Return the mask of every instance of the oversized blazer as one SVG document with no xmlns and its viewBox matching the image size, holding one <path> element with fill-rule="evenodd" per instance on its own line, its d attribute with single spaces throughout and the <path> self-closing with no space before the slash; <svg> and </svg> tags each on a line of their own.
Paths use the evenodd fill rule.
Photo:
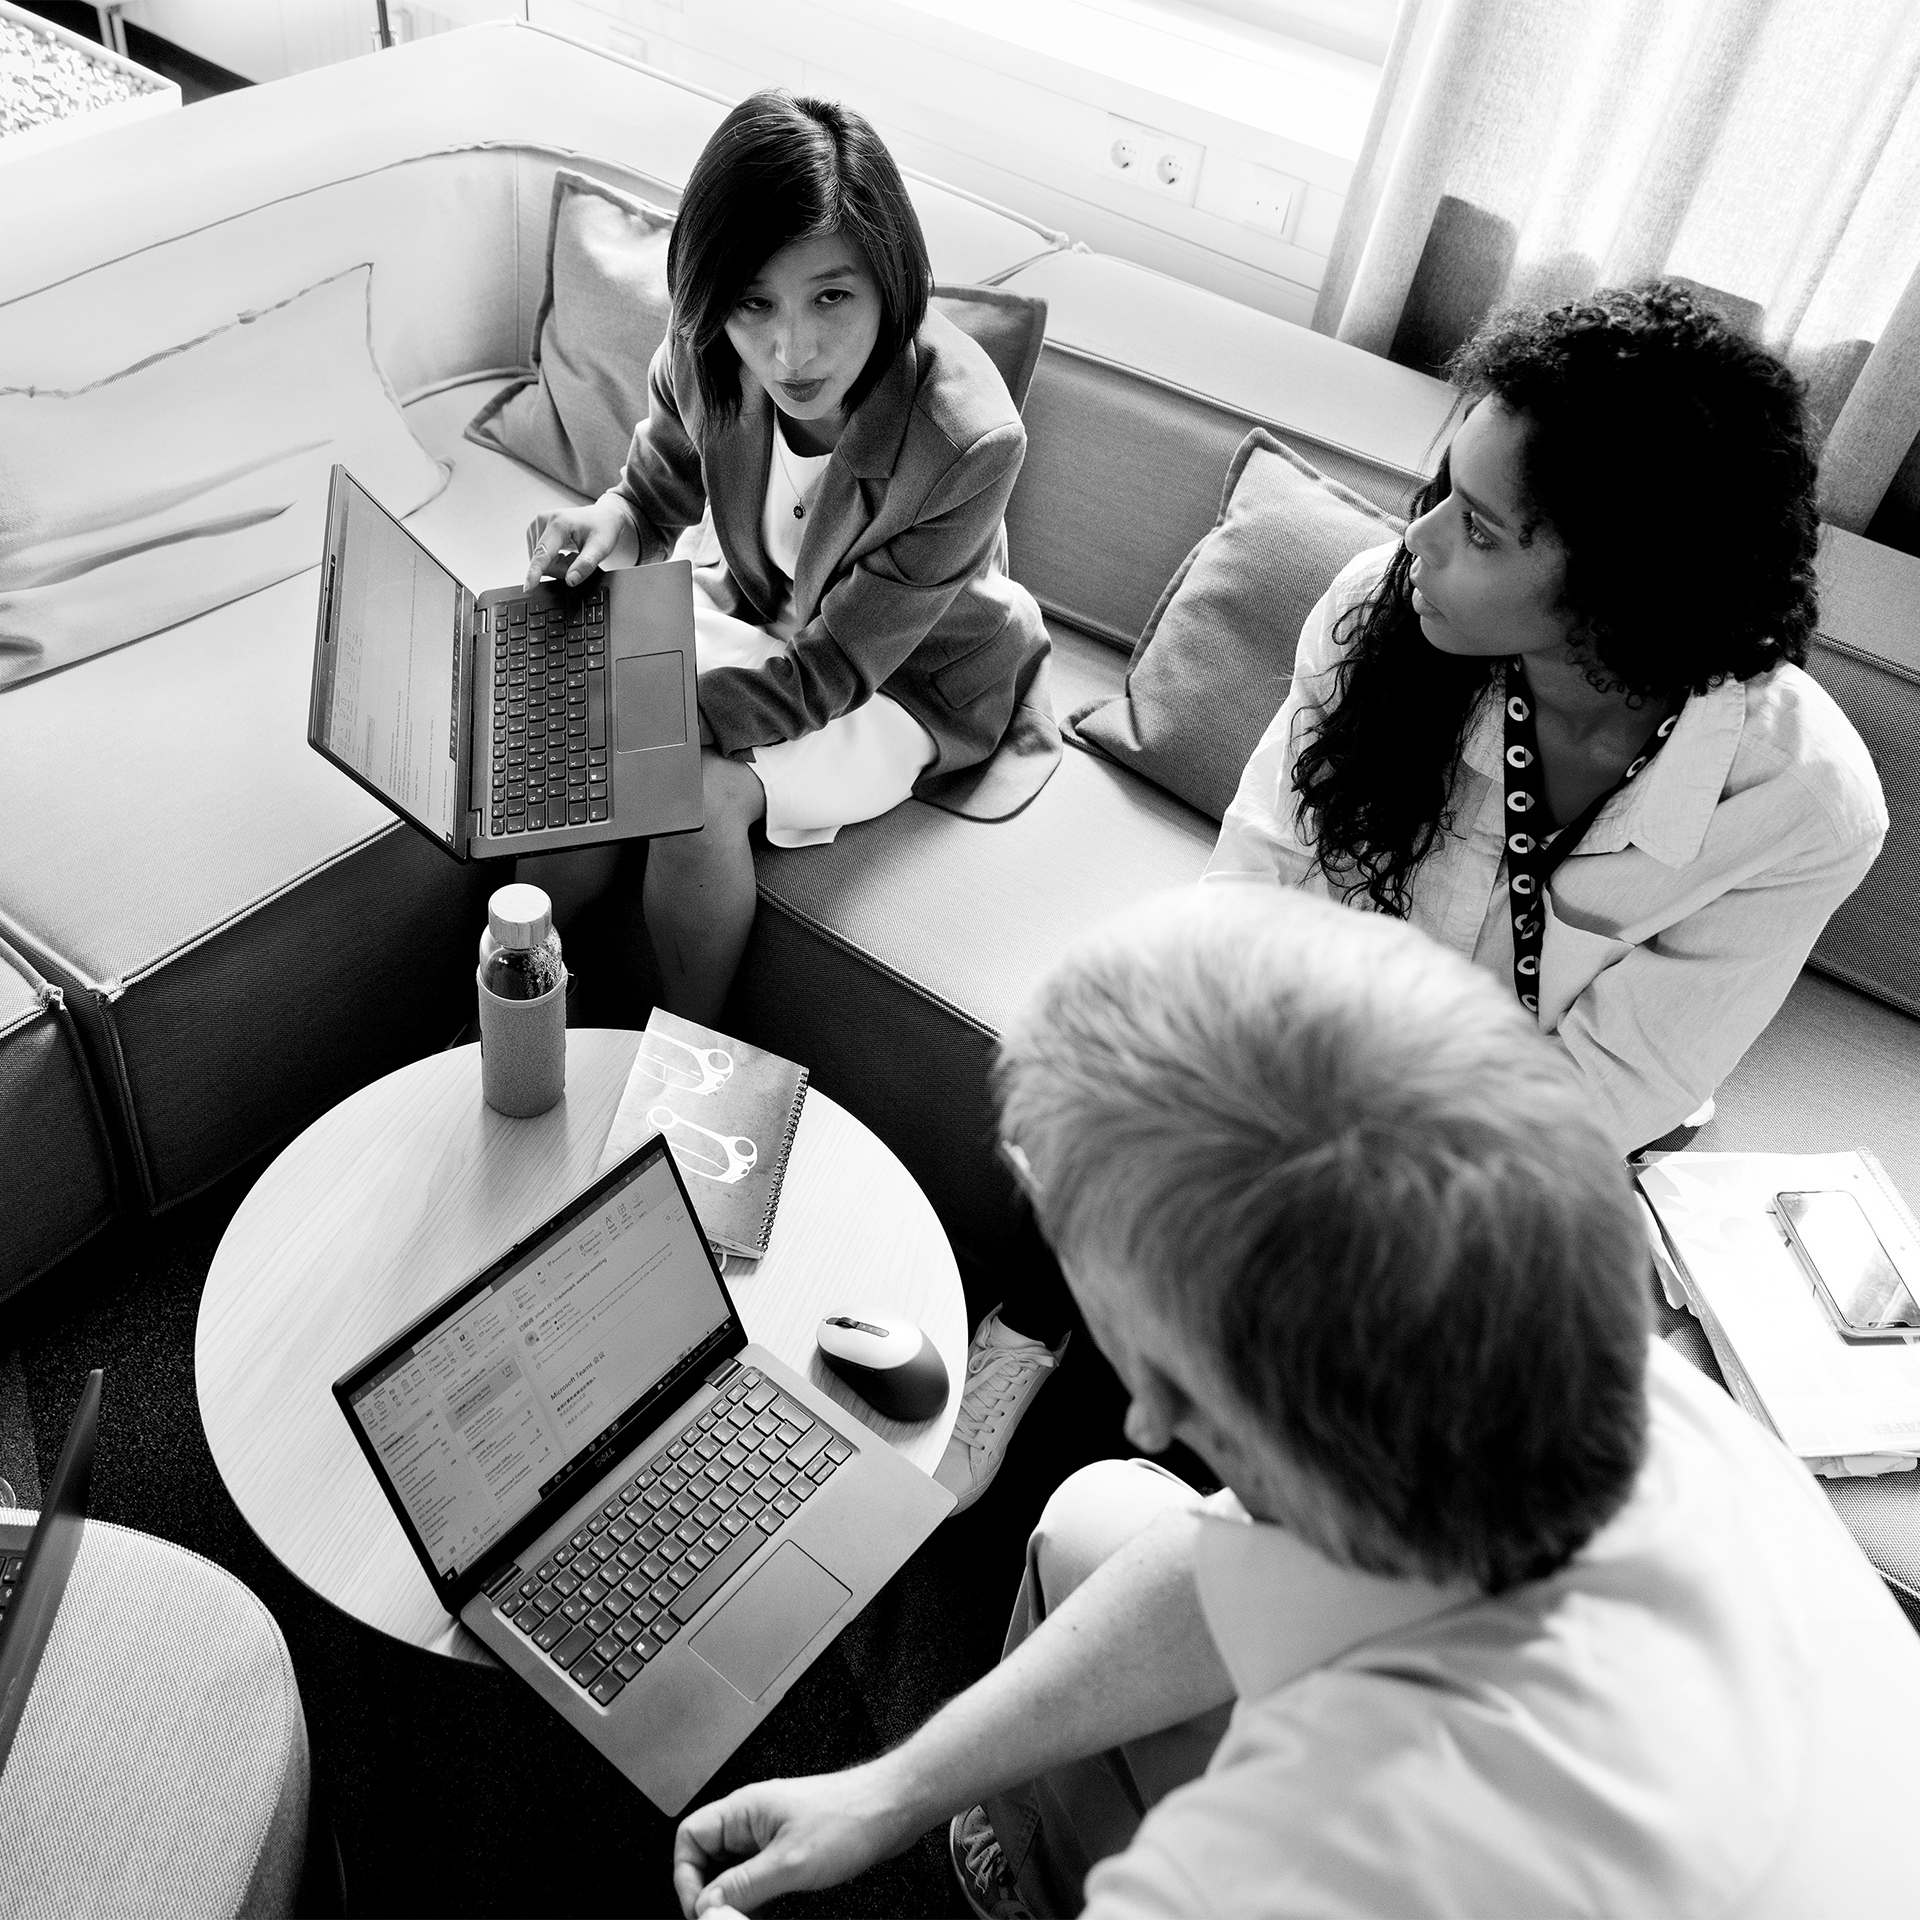
<svg viewBox="0 0 1920 1920">
<path fill-rule="evenodd" d="M 883 691 L 925 725 L 937 749 L 914 794 L 977 819 L 1012 814 L 1044 786 L 1062 751 L 1046 688 L 1047 637 L 1036 602 L 1006 571 L 1005 508 L 1025 454 L 1025 430 L 1003 380 L 982 348 L 943 315 L 933 310 L 850 419 L 823 473 L 803 535 L 792 589 L 797 630 L 787 652 L 758 668 L 722 667 L 699 676 L 700 709 L 717 749 L 731 755 L 802 736 Z M 615 494 L 637 522 L 642 562 L 664 559 L 710 504 L 719 554 L 702 579 L 722 609 L 761 626 L 777 618 L 786 591 L 762 544 L 761 523 L 775 427 L 773 403 L 756 381 L 743 377 L 741 410 L 724 424 L 703 409 L 690 351 L 671 334 L 650 365 L 648 417 L 637 426 Z"/>
</svg>

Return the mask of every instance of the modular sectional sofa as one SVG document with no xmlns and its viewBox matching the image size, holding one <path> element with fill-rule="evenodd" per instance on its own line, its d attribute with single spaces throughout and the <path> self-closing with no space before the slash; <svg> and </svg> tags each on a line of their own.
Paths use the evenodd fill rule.
<svg viewBox="0 0 1920 1920">
<path fill-rule="evenodd" d="M 458 867 L 304 744 L 317 576 L 310 568 L 140 640 L 0 691 L 0 1174 L 6 1189 L 0 1296 L 27 1284 L 121 1209 L 162 1209 L 208 1186 L 378 1074 L 447 1042 L 469 1014 L 474 943 L 499 866 Z M 554 482 L 461 436 L 482 404 L 528 363 L 555 167 L 568 165 L 668 206 L 726 103 L 615 57 L 521 25 L 479 27 L 219 99 L 7 169 L 9 245 L 0 261 L 0 386 L 75 389 L 370 261 L 372 347 L 415 436 L 451 477 L 409 523 L 475 588 L 518 577 L 527 518 L 569 496 Z M 818 1084 L 872 1125 L 914 1171 L 962 1252 L 989 1270 L 1012 1230 L 1011 1196 L 992 1159 L 986 1067 L 995 1032 L 1067 940 L 1106 912 L 1201 873 L 1217 823 L 1134 773 L 1072 747 L 1043 793 L 1015 818 L 988 825 L 913 802 L 820 848 L 760 853 L 761 911 L 729 1018 L 742 1033 L 810 1064 Z M 1430 466 L 1450 398 L 1437 381 L 1113 258 L 931 182 L 912 183 L 940 280 L 998 284 L 1048 302 L 1048 339 L 1026 404 L 1030 454 L 1008 515 L 1012 568 L 1041 601 L 1055 642 L 1052 697 L 1062 713 L 1121 690 L 1134 642 L 1181 559 L 1214 521 L 1229 460 L 1251 427 L 1263 425 L 1336 481 L 1392 510 Z M 1821 549 L 1824 626 L 1811 666 L 1856 721 L 1878 761 L 1894 824 L 1879 865 L 1831 926 L 1778 1018 L 1725 1085 L 1700 1147 L 1871 1148 L 1920 1205 L 1920 561 L 1830 529 Z"/>
</svg>

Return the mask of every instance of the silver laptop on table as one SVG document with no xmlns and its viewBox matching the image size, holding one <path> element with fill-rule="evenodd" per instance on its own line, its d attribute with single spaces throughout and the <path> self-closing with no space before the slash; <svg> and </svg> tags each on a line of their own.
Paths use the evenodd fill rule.
<svg viewBox="0 0 1920 1920">
<path fill-rule="evenodd" d="M 678 1811 L 947 1515 L 954 1497 L 768 1351 L 748 1342 L 665 1140 L 655 1136 L 537 1231 L 334 1384 L 335 1395 L 441 1601 L 668 1815 Z"/>
<path fill-rule="evenodd" d="M 553 582 L 472 593 L 338 464 L 332 470 L 309 713 L 309 744 L 460 861 L 696 830 L 703 819 L 690 564 L 680 560 L 592 575 L 577 589 Z"/>
</svg>

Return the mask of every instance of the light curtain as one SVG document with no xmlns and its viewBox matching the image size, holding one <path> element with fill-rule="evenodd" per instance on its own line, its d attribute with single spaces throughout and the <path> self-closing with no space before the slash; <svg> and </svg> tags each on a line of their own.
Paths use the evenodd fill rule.
<svg viewBox="0 0 1920 1920">
<path fill-rule="evenodd" d="M 1494 304 L 1552 302 L 1664 274 L 1709 291 L 1808 379 L 1813 410 L 1824 428 L 1822 514 L 1863 533 L 1920 435 L 1920 0 L 1405 0 L 1314 318 L 1319 331 L 1414 364 L 1436 360 Z"/>
</svg>

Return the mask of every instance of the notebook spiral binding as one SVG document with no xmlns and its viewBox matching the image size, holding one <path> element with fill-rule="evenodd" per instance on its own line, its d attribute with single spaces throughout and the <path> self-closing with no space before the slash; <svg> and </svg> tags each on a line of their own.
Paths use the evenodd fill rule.
<svg viewBox="0 0 1920 1920">
<path fill-rule="evenodd" d="M 777 1208 L 809 1085 L 809 1070 L 802 1067 L 771 1177 L 766 1206 L 759 1225 L 757 1237 L 761 1255 L 765 1254 L 770 1238 L 772 1224 Z"/>
</svg>

